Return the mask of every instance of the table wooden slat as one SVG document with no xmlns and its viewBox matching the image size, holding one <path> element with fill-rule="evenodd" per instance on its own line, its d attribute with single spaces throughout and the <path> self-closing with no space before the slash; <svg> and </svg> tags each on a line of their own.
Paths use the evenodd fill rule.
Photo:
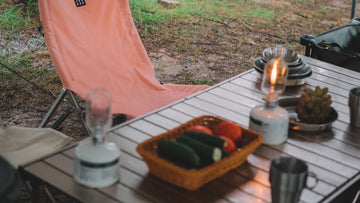
<svg viewBox="0 0 360 203">
<path fill-rule="evenodd" d="M 160 110 L 159 114 L 168 118 L 169 119 L 176 121 L 180 123 L 185 123 L 193 118 L 185 114 L 182 114 L 173 109 L 169 108 L 166 109 L 161 111 Z"/>
<path fill-rule="evenodd" d="M 205 188 L 206 189 L 220 196 L 224 196 L 229 200 L 232 202 L 236 203 L 241 202 L 251 202 L 262 203 L 269 202 L 254 196 L 254 195 L 243 192 L 243 191 L 233 187 L 227 183 L 219 180 L 211 182 L 204 186 Z"/>
<path fill-rule="evenodd" d="M 308 64 L 312 66 L 311 67 L 315 66 L 320 68 L 324 71 L 322 71 L 325 75 L 329 73 L 329 72 L 333 72 L 340 76 L 343 75 L 348 77 L 353 78 L 358 80 L 359 78 L 360 77 L 356 77 L 360 75 L 359 73 L 352 71 L 348 69 L 344 68 L 331 64 L 318 60 L 307 57 L 300 55 L 302 56 L 300 56 L 303 61 Z"/>
<path fill-rule="evenodd" d="M 147 132 L 147 133 L 152 135 L 153 136 L 159 135 L 160 134 L 166 132 L 166 129 L 162 128 L 159 128 L 159 127 L 155 125 L 150 123 L 143 120 L 138 120 L 136 121 L 129 124 L 129 125 L 134 128 L 140 131 Z"/>
<path fill-rule="evenodd" d="M 331 157 L 331 159 L 336 161 L 342 164 L 353 168 L 356 169 L 360 168 L 360 158 L 359 160 L 360 154 L 355 153 L 355 152 L 359 149 L 355 147 L 344 143 L 340 144 L 335 148 L 331 148 L 326 145 L 323 143 L 320 144 L 313 141 L 304 137 L 298 136 L 294 136 L 293 139 L 288 139 L 288 143 L 298 146 L 309 151 L 314 151 L 315 148 L 318 154 L 322 155 L 326 155 L 327 157 Z M 339 151 L 345 151 L 345 153 L 339 153 Z M 354 154 L 350 153 L 353 152 Z M 353 149 L 352 151 L 350 150 Z"/>
<path fill-rule="evenodd" d="M 336 80 L 341 80 L 343 82 L 348 83 L 354 85 L 358 85 L 358 79 L 355 79 L 355 78 L 340 74 L 337 73 L 332 71 L 328 71 L 320 68 L 316 66 L 312 66 L 312 72 L 323 76 L 330 77 Z"/>
<path fill-rule="evenodd" d="M 289 136 L 295 139 L 300 139 L 305 142 L 307 140 L 318 143 L 319 144 L 324 145 L 336 150 L 341 151 L 341 153 L 347 154 L 355 157 L 360 158 L 360 154 L 357 153 L 359 149 L 359 146 L 355 145 L 357 144 L 349 141 L 348 141 L 343 137 L 338 136 L 339 133 L 344 133 L 333 129 L 332 130 L 334 134 L 330 135 L 323 133 L 307 133 L 304 135 L 298 132 L 290 131 L 290 132 Z"/>
<path fill-rule="evenodd" d="M 339 80 L 339 78 L 334 78 L 327 76 L 329 75 L 322 74 L 315 72 L 314 73 L 311 77 L 311 79 L 313 79 L 317 81 L 322 81 L 327 84 L 331 84 L 338 87 L 342 89 L 346 92 L 352 88 L 356 84 L 348 83 L 348 81 Z"/>
<path fill-rule="evenodd" d="M 132 127 L 128 126 L 124 126 L 123 128 L 120 128 L 113 131 L 116 135 L 112 135 L 112 133 L 110 133 L 110 136 L 115 136 L 117 135 L 125 137 L 137 143 L 139 143 L 146 139 L 148 139 L 152 136 L 144 132 L 138 130 Z"/>
<path fill-rule="evenodd" d="M 151 122 L 154 124 L 160 125 L 167 129 L 168 130 L 170 130 L 179 126 L 179 122 L 178 122 L 164 118 L 164 117 L 158 114 L 153 114 L 144 118 L 144 120 Z"/>
<path fill-rule="evenodd" d="M 227 109 L 223 109 L 223 108 L 219 106 L 197 98 L 193 98 L 193 99 L 185 101 L 185 103 L 195 106 L 199 107 L 198 108 L 206 111 L 207 110 L 211 110 L 211 112 L 224 118 L 228 120 L 231 120 L 240 123 L 241 119 L 244 119 L 241 117 L 239 117 L 239 114 Z"/>
<path fill-rule="evenodd" d="M 196 117 L 204 115 L 214 115 L 210 110 L 206 111 L 195 107 L 187 104 L 185 103 L 180 103 L 173 106 L 171 107 L 174 108 L 176 110 L 180 111 L 184 113 L 190 114 L 194 117 Z"/>
<path fill-rule="evenodd" d="M 340 140 L 349 144 L 356 146 L 356 148 L 357 150 L 360 146 L 360 140 L 359 131 L 360 129 L 351 128 L 352 127 L 348 126 L 349 130 L 345 132 L 337 129 L 333 129 L 333 132 L 335 132 L 335 135 L 334 135 L 337 140 Z M 354 132 L 349 132 L 351 131 L 350 129 L 354 130 L 352 131 Z"/>
<path fill-rule="evenodd" d="M 220 96 L 208 93 L 204 93 L 204 94 L 198 96 L 197 98 L 201 99 L 210 103 L 221 106 L 221 108 L 225 108 L 229 110 L 233 110 L 240 113 L 244 112 L 248 112 L 252 109 L 244 105 L 242 105 L 236 102 L 232 101 L 225 97 L 220 97 Z"/>
</svg>

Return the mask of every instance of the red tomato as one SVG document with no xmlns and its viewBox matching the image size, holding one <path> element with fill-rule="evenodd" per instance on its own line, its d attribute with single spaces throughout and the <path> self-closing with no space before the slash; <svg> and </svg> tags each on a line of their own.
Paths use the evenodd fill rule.
<svg viewBox="0 0 360 203">
<path fill-rule="evenodd" d="M 194 125 L 187 128 L 188 131 L 194 131 L 203 132 L 208 134 L 212 134 L 211 128 L 210 130 L 208 127 L 200 125 Z"/>
<path fill-rule="evenodd" d="M 236 151 L 236 146 L 234 142 L 229 138 L 224 136 L 219 136 L 227 142 L 227 143 L 226 147 L 222 148 L 222 150 L 228 153 L 232 153 L 232 152 Z"/>
<path fill-rule="evenodd" d="M 239 144 L 242 138 L 242 130 L 240 126 L 236 123 L 232 122 L 223 122 L 218 125 L 217 125 L 213 131 L 214 134 L 220 136 L 224 136 L 230 138 L 235 144 Z"/>
</svg>

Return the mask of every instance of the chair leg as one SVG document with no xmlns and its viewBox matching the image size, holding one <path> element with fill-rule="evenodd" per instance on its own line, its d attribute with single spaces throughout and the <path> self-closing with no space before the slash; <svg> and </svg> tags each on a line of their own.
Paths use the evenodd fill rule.
<svg viewBox="0 0 360 203">
<path fill-rule="evenodd" d="M 4 122 L 3 122 L 1 118 L 0 119 L 0 125 L 1 127 L 5 127 L 6 126 Z"/>
<path fill-rule="evenodd" d="M 351 17 L 350 20 L 354 18 L 355 17 L 356 17 L 357 4 L 357 0 L 353 0 L 352 3 Z"/>
<path fill-rule="evenodd" d="M 53 116 L 56 111 L 66 95 L 67 94 L 71 103 L 71 107 L 65 110 L 65 111 L 51 126 L 51 128 L 56 129 L 60 126 L 65 119 L 74 111 L 77 115 L 79 120 L 83 127 L 83 128 L 88 136 L 92 135 L 91 134 L 85 120 L 85 113 L 84 109 L 80 107 L 74 95 L 70 90 L 63 88 L 45 116 L 38 128 L 42 128 L 45 127 Z M 127 120 L 127 116 L 124 114 L 114 114 L 113 117 L 113 124 L 118 124 Z"/>
<path fill-rule="evenodd" d="M 70 90 L 67 90 L 67 92 L 68 94 L 73 107 L 75 108 L 75 111 L 83 127 L 86 132 L 86 133 L 89 137 L 91 134 L 89 129 L 86 123 L 85 118 L 85 112 L 78 104 L 76 100 L 74 95 L 73 94 Z"/>
<path fill-rule="evenodd" d="M 61 115 L 50 127 L 54 129 L 58 129 L 58 128 L 69 115 L 73 112 L 74 112 L 74 109 L 71 105 L 70 107 L 66 109 L 64 113 L 61 114 Z"/>
<path fill-rule="evenodd" d="M 24 183 L 25 188 L 29 193 L 31 196 L 31 202 L 35 203 L 40 202 L 41 196 L 41 188 L 40 190 L 41 186 L 44 190 L 46 197 L 49 201 L 46 200 L 45 202 L 49 202 L 54 203 L 56 202 L 54 197 L 50 190 L 49 189 L 42 181 L 35 177 L 25 172 L 22 166 L 20 166 L 17 171 L 19 172 L 19 177 L 21 178 L 23 185 Z"/>
<path fill-rule="evenodd" d="M 34 178 L 30 178 L 26 179 L 23 177 L 22 178 L 26 189 L 27 189 L 31 196 L 31 202 L 37 203 L 35 202 L 40 202 L 40 195 L 41 197 L 40 187 L 42 186 L 47 197 L 51 203 L 55 203 L 56 202 L 54 197 L 46 185 L 40 184 L 42 183 L 38 180 Z"/>
<path fill-rule="evenodd" d="M 42 128 L 46 126 L 58 108 L 60 104 L 64 99 L 64 98 L 67 94 L 71 103 L 71 107 L 65 110 L 65 111 L 51 126 L 51 128 L 55 129 L 59 127 L 62 123 L 72 112 L 76 113 L 79 119 L 79 120 L 83 127 L 87 135 L 90 136 L 90 132 L 86 124 L 85 117 L 85 113 L 84 111 L 79 105 L 75 98 L 74 94 L 69 90 L 65 88 L 63 88 L 55 101 L 45 116 L 38 128 Z"/>
<path fill-rule="evenodd" d="M 305 54 L 305 56 L 310 56 L 310 46 L 312 45 L 306 45 Z"/>
<path fill-rule="evenodd" d="M 52 105 L 39 126 L 38 127 L 38 128 L 42 128 L 46 126 L 49 121 L 52 117 L 59 106 L 61 102 L 64 98 L 66 93 L 66 89 L 64 88 L 63 88 L 55 101 Z"/>
<path fill-rule="evenodd" d="M 32 202 L 39 202 L 40 200 L 40 182 L 37 180 L 33 179 L 28 182 L 29 185 L 28 186 L 29 190 L 30 188 Z"/>
<path fill-rule="evenodd" d="M 54 197 L 48 188 L 49 187 L 44 186 L 44 190 L 47 196 L 48 199 L 49 197 L 49 200 L 51 203 L 55 203 L 56 202 Z"/>
<path fill-rule="evenodd" d="M 360 189 L 359 189 L 356 194 L 352 202 L 353 203 L 358 203 L 360 200 Z"/>
</svg>

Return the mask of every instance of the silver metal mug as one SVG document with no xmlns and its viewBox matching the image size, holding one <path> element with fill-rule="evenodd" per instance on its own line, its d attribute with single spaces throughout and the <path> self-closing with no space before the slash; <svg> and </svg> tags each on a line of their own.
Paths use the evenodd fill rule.
<svg viewBox="0 0 360 203">
<path fill-rule="evenodd" d="M 349 94 L 349 98 L 348 103 L 350 110 L 350 125 L 354 127 L 360 128 L 360 87 L 358 87 L 350 90 Z"/>
<path fill-rule="evenodd" d="M 306 163 L 298 159 L 290 157 L 277 157 L 271 161 L 270 172 L 270 177 L 269 177 L 271 185 L 272 201 L 274 203 L 295 203 L 299 201 L 303 187 L 314 188 L 318 181 L 317 175 L 312 172 L 308 171 L 308 167 Z M 314 177 L 316 181 L 313 186 L 309 187 L 307 184 L 307 177 L 309 176 Z"/>
</svg>

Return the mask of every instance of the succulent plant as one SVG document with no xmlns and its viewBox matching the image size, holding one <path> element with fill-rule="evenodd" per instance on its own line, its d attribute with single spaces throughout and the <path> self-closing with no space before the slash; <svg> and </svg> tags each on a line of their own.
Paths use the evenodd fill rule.
<svg viewBox="0 0 360 203">
<path fill-rule="evenodd" d="M 304 88 L 296 108 L 296 112 L 301 122 L 311 124 L 317 124 L 326 123 L 330 115 L 331 109 L 331 97 L 328 93 L 328 88 L 321 88 L 318 86 L 316 86 L 315 90 L 308 88 Z"/>
</svg>

